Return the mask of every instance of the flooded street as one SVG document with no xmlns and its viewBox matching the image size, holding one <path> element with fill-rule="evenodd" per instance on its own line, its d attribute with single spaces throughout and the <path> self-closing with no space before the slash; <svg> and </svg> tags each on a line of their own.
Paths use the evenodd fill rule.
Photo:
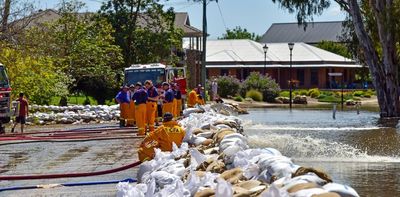
<svg viewBox="0 0 400 197">
<path fill-rule="evenodd" d="M 0 176 L 13 175 L 47 174 L 70 173 L 91 172 L 111 169 L 123 166 L 137 161 L 137 148 L 142 139 L 115 139 L 111 140 L 80 141 L 62 142 L 40 142 L 0 145 Z M 21 190 L 5 192 L 1 192 L 0 196 L 50 196 L 56 194 L 68 196 L 115 196 L 116 192 L 115 184 L 76 187 L 66 187 L 51 189 Z M 20 186 L 29 186 L 41 184 L 62 183 L 69 183 L 99 181 L 122 180 L 128 178 L 135 178 L 136 174 L 136 168 L 120 172 L 106 175 L 77 178 L 67 178 L 57 179 L 35 180 L 11 181 L 0 181 L 0 188 Z M 29 195 L 25 193 L 29 191 Z"/>
<path fill-rule="evenodd" d="M 397 121 L 383 121 L 379 119 L 378 113 L 362 111 L 358 116 L 355 111 L 337 111 L 336 119 L 332 119 L 332 110 L 316 110 L 298 109 L 290 111 L 289 109 L 252 109 L 249 114 L 240 117 L 246 121 L 245 131 L 249 138 L 249 142 L 252 147 L 272 147 L 280 150 L 282 154 L 292 158 L 295 163 L 305 166 L 309 166 L 323 169 L 333 177 L 334 181 L 352 186 L 362 196 L 400 196 L 400 135 Z"/>
</svg>

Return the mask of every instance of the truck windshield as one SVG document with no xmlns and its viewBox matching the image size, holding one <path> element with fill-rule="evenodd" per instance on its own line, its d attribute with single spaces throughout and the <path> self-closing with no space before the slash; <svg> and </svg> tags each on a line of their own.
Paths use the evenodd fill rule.
<svg viewBox="0 0 400 197">
<path fill-rule="evenodd" d="M 155 85 L 163 82 L 165 77 L 164 75 L 165 70 L 161 68 L 153 69 L 149 69 L 137 69 L 129 70 L 125 71 L 125 84 L 127 85 L 135 84 L 140 81 L 143 85 L 146 80 L 151 80 Z"/>
<path fill-rule="evenodd" d="M 4 66 L 0 66 L 0 87 L 4 87 L 8 88 L 9 86 L 9 82 L 8 77 L 5 70 Z"/>
</svg>

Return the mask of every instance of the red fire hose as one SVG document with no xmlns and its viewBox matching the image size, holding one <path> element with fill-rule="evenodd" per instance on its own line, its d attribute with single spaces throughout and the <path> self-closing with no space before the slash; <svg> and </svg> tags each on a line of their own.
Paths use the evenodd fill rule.
<svg viewBox="0 0 400 197">
<path fill-rule="evenodd" d="M 18 175 L 4 176 L 0 176 L 0 181 L 3 180 L 22 180 L 43 179 L 48 179 L 67 178 L 80 177 L 95 176 L 107 174 L 109 174 L 121 171 L 135 167 L 141 164 L 141 163 L 142 162 L 138 161 L 118 168 L 94 172 L 75 173 L 63 174 L 57 174 L 37 175 Z"/>
</svg>

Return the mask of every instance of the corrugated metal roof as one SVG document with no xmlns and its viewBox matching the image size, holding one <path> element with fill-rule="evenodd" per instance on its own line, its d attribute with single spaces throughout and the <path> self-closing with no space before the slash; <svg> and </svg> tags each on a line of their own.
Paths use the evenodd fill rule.
<svg viewBox="0 0 400 197">
<path fill-rule="evenodd" d="M 302 42 L 310 44 L 314 44 L 320 42 L 324 40 L 329 41 L 340 42 L 339 38 L 342 33 L 343 28 L 342 21 L 333 21 L 331 22 L 319 22 L 309 23 L 306 29 L 301 25 L 300 26 L 296 23 L 273 23 L 267 31 L 262 37 L 260 42 L 265 43 Z"/>
<path fill-rule="evenodd" d="M 244 40 L 211 40 L 207 41 L 207 65 L 263 65 L 264 63 L 264 59 L 263 44 L 250 40 L 242 39 Z M 309 67 L 314 65 L 318 67 L 342 67 L 346 65 L 348 67 L 361 67 L 352 60 L 330 52 L 304 43 L 295 43 L 292 55 L 292 61 L 293 65 L 306 65 Z M 266 61 L 268 65 L 281 65 L 284 67 L 290 64 L 290 51 L 287 43 L 267 43 L 268 48 Z"/>
</svg>

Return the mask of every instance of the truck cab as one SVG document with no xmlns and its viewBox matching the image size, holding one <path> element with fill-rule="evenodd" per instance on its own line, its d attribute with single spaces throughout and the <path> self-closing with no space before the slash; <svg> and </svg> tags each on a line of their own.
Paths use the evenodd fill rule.
<svg viewBox="0 0 400 197">
<path fill-rule="evenodd" d="M 11 89 L 9 81 L 6 70 L 4 65 L 0 63 L 0 133 L 4 132 L 4 127 L 3 125 L 10 122 L 11 112 L 10 108 L 11 96 Z"/>
<path fill-rule="evenodd" d="M 155 63 L 151 64 L 141 64 L 133 65 L 125 69 L 124 73 L 125 77 L 124 84 L 129 85 L 135 84 L 140 81 L 143 85 L 146 80 L 151 80 L 156 87 L 160 86 L 162 82 L 175 82 L 179 84 L 181 89 L 182 94 L 186 94 L 186 71 L 185 67 L 172 67 L 159 63 Z"/>
</svg>

